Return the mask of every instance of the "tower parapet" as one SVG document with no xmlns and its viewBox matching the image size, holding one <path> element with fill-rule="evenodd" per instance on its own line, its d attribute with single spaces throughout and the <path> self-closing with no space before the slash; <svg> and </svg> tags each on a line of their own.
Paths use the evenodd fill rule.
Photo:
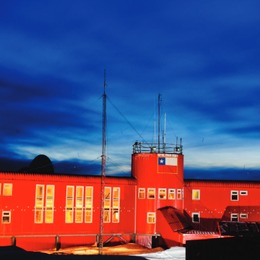
<svg viewBox="0 0 260 260">
<path fill-rule="evenodd" d="M 159 146 L 155 143 L 150 143 L 138 142 L 138 141 L 133 144 L 133 154 L 140 153 L 156 153 L 175 154 L 181 154 L 183 153 L 183 149 L 182 142 L 180 139 L 180 143 L 172 144 L 163 144 L 162 147 L 157 147 Z"/>
</svg>

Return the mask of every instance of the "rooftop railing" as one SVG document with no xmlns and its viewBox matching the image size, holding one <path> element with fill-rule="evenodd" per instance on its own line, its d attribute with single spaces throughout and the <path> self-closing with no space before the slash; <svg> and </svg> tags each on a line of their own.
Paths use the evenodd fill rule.
<svg viewBox="0 0 260 260">
<path fill-rule="evenodd" d="M 139 142 L 135 142 L 133 145 L 133 153 L 159 153 L 178 154 L 182 154 L 183 148 L 182 144 L 161 144 L 159 148 L 157 143 L 147 143 Z"/>
</svg>

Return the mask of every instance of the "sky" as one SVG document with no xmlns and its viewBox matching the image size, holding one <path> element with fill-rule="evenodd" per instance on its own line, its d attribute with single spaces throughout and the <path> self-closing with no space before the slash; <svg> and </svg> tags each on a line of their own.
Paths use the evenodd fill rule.
<svg viewBox="0 0 260 260">
<path fill-rule="evenodd" d="M 182 138 L 186 178 L 237 179 L 260 180 L 260 60 L 260 2 L 256 0 L 182 1 L 169 0 L 157 1 L 132 0 L 126 1 L 113 0 L 79 1 L 58 0 L 20 1 L 11 0 L 1 3 L 0 16 L 0 102 L 0 171 L 15 171 L 27 166 L 39 153 L 48 156 L 54 165 L 55 172 L 81 174 L 100 174 L 102 146 L 102 96 L 106 79 L 107 109 L 107 175 L 127 175 L 131 169 L 132 144 L 136 141 L 151 143 L 157 140 L 156 125 L 158 121 L 158 96 L 161 95 L 161 115 L 166 142 L 173 143 Z"/>
</svg>

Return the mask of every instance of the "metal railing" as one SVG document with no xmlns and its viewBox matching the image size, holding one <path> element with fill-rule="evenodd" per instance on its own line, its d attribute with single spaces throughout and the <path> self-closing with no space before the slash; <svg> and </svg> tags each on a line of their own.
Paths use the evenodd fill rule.
<svg viewBox="0 0 260 260">
<path fill-rule="evenodd" d="M 178 143 L 174 144 L 162 144 L 159 148 L 157 144 L 153 143 L 147 143 L 139 142 L 135 142 L 133 145 L 133 153 L 158 153 L 177 154 L 182 154 L 183 150 L 183 147 L 181 143 L 179 145 Z"/>
</svg>

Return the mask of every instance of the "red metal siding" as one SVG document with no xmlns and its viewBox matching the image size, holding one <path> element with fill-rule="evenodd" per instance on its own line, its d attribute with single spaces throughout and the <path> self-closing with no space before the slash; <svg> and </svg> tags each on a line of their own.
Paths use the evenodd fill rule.
<svg viewBox="0 0 260 260">
<path fill-rule="evenodd" d="M 32 174 L 0 173 L 1 186 L 3 187 L 4 183 L 13 183 L 12 196 L 4 196 L 1 192 L 0 199 L 1 215 L 3 211 L 11 211 L 11 223 L 3 223 L 0 220 L 0 230 L 1 238 L 14 236 L 17 237 L 17 243 L 25 244 L 30 247 L 33 247 L 28 242 L 32 236 L 45 236 L 45 240 L 49 237 L 53 247 L 56 235 L 61 236 L 61 240 L 67 243 L 74 243 L 77 239 L 86 242 L 87 238 L 93 242 L 97 241 L 95 235 L 100 233 L 100 210 L 101 204 L 100 178 L 96 177 L 92 177 Z M 119 223 L 104 223 L 104 234 L 117 234 L 134 233 L 135 199 L 127 199 L 134 196 L 135 192 L 135 180 L 130 178 L 105 178 L 105 185 L 112 188 L 116 187 L 120 188 L 120 218 Z M 74 223 L 65 223 L 66 193 L 66 185 L 75 186 L 93 186 L 93 223 Z M 54 204 L 54 218 L 53 223 L 35 223 L 34 218 L 35 196 L 36 184 L 41 185 L 54 185 L 55 189 Z M 0 243 L 6 243 L 6 239 L 0 239 Z M 37 244 L 42 247 L 42 240 Z M 50 244 L 45 241 L 44 244 L 49 246 Z M 34 238 L 35 244 L 38 239 Z"/>
<path fill-rule="evenodd" d="M 185 205 L 184 209 L 190 216 L 194 213 L 200 213 L 200 223 L 194 223 L 195 228 L 202 228 L 203 225 L 205 229 L 209 229 L 210 221 L 216 224 L 219 220 L 231 220 L 231 213 L 235 213 L 238 211 L 234 208 L 241 206 L 245 206 L 244 213 L 248 213 L 248 218 L 246 219 L 239 218 L 239 221 L 260 221 L 260 212 L 257 213 L 254 207 L 260 205 L 260 200 L 259 196 L 260 186 L 258 183 L 248 182 L 236 182 L 204 181 L 185 181 Z M 200 190 L 200 199 L 196 200 L 192 200 L 192 190 Z M 233 191 L 238 194 L 237 200 L 231 200 L 231 192 Z M 230 210 L 228 215 L 226 211 L 228 207 L 233 207 L 233 212 Z"/>
<path fill-rule="evenodd" d="M 183 155 L 179 154 L 168 154 L 146 153 L 138 153 L 132 155 L 132 169 L 133 175 L 137 180 L 137 192 L 136 196 L 137 200 L 136 223 L 136 230 L 137 234 L 156 234 L 156 220 L 155 218 L 155 223 L 147 223 L 147 216 L 150 212 L 154 213 L 156 218 L 156 211 L 159 208 L 167 206 L 173 206 L 179 209 L 183 209 L 183 188 L 184 184 L 183 179 Z M 166 157 L 176 159 L 176 166 L 159 165 L 158 159 Z M 170 200 L 168 196 L 169 189 L 175 189 L 175 198 Z M 141 188 L 145 190 L 145 198 L 138 198 L 138 190 Z M 159 193 L 160 189 L 165 189 L 166 194 L 165 198 L 160 198 Z M 148 194 L 150 189 L 154 189 L 154 198 L 149 198 Z M 179 197 L 177 199 L 177 192 L 179 193 Z"/>
</svg>

